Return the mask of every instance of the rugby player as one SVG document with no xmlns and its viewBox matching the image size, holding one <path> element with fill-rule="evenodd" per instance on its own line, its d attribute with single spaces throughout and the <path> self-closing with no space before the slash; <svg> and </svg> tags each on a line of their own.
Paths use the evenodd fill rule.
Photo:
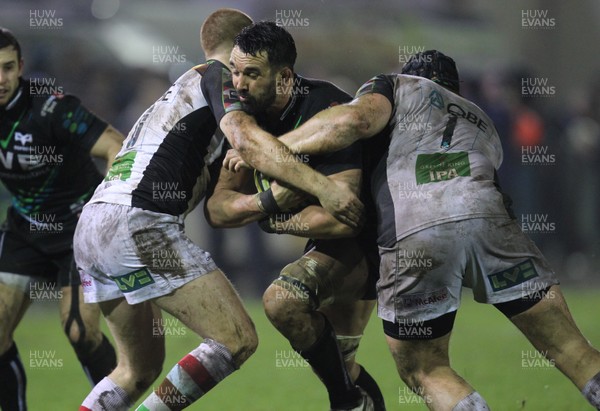
<svg viewBox="0 0 600 411">
<path fill-rule="evenodd" d="M 11 194 L 11 202 L 6 219 L 0 230 L 0 382 L 0 407 L 3 411 L 26 410 L 26 377 L 13 335 L 15 330 L 33 299 L 47 295 L 58 299 L 61 323 L 91 384 L 97 383 L 116 366 L 116 357 L 113 347 L 99 328 L 100 311 L 97 305 L 83 304 L 79 277 L 73 261 L 72 241 L 78 215 L 102 178 L 90 156 L 106 160 L 109 165 L 120 148 L 124 137 L 119 132 L 85 108 L 74 95 L 52 95 L 46 90 L 31 87 L 29 81 L 22 78 L 24 63 L 19 42 L 8 28 L 0 28 L 0 179 Z M 39 290 L 53 290 L 57 292 L 44 293 Z"/>
<path fill-rule="evenodd" d="M 462 286 L 472 288 L 476 301 L 494 305 L 526 336 L 538 351 L 554 362 L 557 368 L 572 381 L 593 406 L 600 410 L 600 353 L 589 344 L 577 327 L 568 309 L 556 277 L 542 254 L 521 230 L 499 189 L 496 172 L 502 162 L 502 151 L 499 137 L 489 117 L 476 105 L 460 96 L 458 71 L 452 59 L 435 50 L 415 54 L 404 66 L 401 74 L 379 75 L 363 85 L 352 102 L 323 111 L 299 128 L 280 138 L 295 152 L 314 154 L 330 152 L 344 148 L 361 139 L 368 139 L 385 129 L 389 137 L 388 149 L 375 169 L 371 183 L 378 210 L 378 227 L 381 267 L 378 289 L 378 314 L 382 319 L 387 341 L 401 377 L 407 385 L 425 398 L 428 406 L 435 410 L 489 410 L 486 400 L 449 366 L 448 346 Z"/>
<path fill-rule="evenodd" d="M 363 332 L 375 303 L 375 283 L 378 273 L 378 257 L 376 247 L 376 235 L 368 236 L 369 230 L 365 229 L 358 238 L 343 238 L 357 235 L 357 231 L 339 222 L 316 202 L 309 202 L 300 194 L 273 181 L 270 188 L 260 187 L 265 177 L 260 173 L 255 173 L 261 192 L 257 193 L 251 169 L 244 168 L 235 173 L 223 168 L 213 194 L 206 203 L 208 221 L 215 227 L 237 227 L 256 221 L 268 232 L 289 234 L 310 238 L 304 255 L 282 269 L 280 274 L 264 293 L 263 300 L 266 314 L 275 327 L 290 341 L 292 348 L 305 358 L 327 388 L 331 407 L 335 410 L 356 410 L 371 409 L 373 400 L 376 404 L 375 410 L 385 410 L 383 398 L 377 384 L 365 370 L 355 362 L 355 355 Z M 350 96 L 329 82 L 301 77 L 293 72 L 297 53 L 293 38 L 285 29 L 272 22 L 260 22 L 246 28 L 236 37 L 230 63 L 234 85 L 244 108 L 255 116 L 262 127 L 275 135 L 281 135 L 328 107 L 351 100 Z M 361 149 L 358 143 L 332 154 L 301 159 L 318 171 L 351 187 L 358 194 L 360 190 L 361 174 Z M 286 148 L 279 153 L 278 161 L 285 162 L 294 155 Z"/>
<path fill-rule="evenodd" d="M 129 409 L 159 375 L 164 357 L 164 333 L 160 332 L 162 308 L 202 338 L 203 342 L 175 365 L 168 375 L 144 401 L 139 410 L 183 409 L 190 405 L 239 367 L 256 350 L 257 338 L 253 324 L 231 284 L 206 252 L 193 243 L 184 233 L 183 218 L 204 196 L 211 177 L 209 168 L 220 155 L 226 135 L 233 147 L 241 151 L 251 165 L 291 184 L 298 185 L 320 199 L 333 195 L 334 201 L 326 200 L 339 216 L 352 224 L 358 224 L 362 205 L 351 191 L 299 162 L 279 164 L 272 159 L 282 144 L 259 128 L 253 118 L 242 111 L 234 90 L 227 64 L 235 35 L 252 21 L 247 15 L 235 9 L 220 9 L 209 16 L 201 27 L 201 43 L 208 61 L 183 74 L 139 119 L 127 137 L 112 167 L 84 209 L 75 236 L 75 256 L 83 283 L 85 302 L 98 302 L 114 337 L 119 354 L 117 367 L 109 376 L 98 383 L 83 402 L 79 410 L 105 410 L 116 411 Z"/>
</svg>

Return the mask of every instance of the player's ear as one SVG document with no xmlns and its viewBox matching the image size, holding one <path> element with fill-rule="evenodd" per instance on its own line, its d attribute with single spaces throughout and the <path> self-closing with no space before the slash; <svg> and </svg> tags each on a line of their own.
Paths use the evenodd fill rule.
<svg viewBox="0 0 600 411">
<path fill-rule="evenodd" d="M 292 70 L 288 67 L 283 67 L 279 72 L 280 81 L 281 83 L 280 84 L 287 86 L 291 86 L 293 82 L 294 74 Z"/>
<path fill-rule="evenodd" d="M 22 58 L 19 60 L 18 67 L 18 76 L 21 77 L 23 73 L 24 64 L 24 60 Z"/>
</svg>

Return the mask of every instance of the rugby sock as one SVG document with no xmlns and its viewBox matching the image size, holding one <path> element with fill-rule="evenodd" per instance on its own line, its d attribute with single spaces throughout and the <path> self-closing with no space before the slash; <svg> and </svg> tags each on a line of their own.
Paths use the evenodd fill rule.
<svg viewBox="0 0 600 411">
<path fill-rule="evenodd" d="M 596 409 L 600 410 L 600 372 L 593 377 L 589 380 L 581 391 L 584 396 Z"/>
<path fill-rule="evenodd" d="M 366 371 L 362 365 L 359 365 L 360 371 L 358 376 L 354 384 L 361 388 L 370 396 L 373 401 L 374 405 L 374 411 L 386 411 L 383 395 L 378 385 L 371 375 Z"/>
<path fill-rule="evenodd" d="M 0 409 L 7 411 L 24 411 L 27 409 L 26 402 L 26 378 L 24 369 L 15 343 L 13 342 L 12 346 L 0 357 Z"/>
<path fill-rule="evenodd" d="M 133 405 L 126 391 L 107 377 L 104 377 L 92 390 L 78 410 L 81 411 L 126 411 Z"/>
<path fill-rule="evenodd" d="M 92 386 L 96 385 L 99 382 L 106 376 L 109 375 L 116 366 L 117 360 L 115 350 L 105 335 L 103 334 L 101 343 L 92 353 L 77 353 L 80 363 Z"/>
<path fill-rule="evenodd" d="M 323 314 L 324 328 L 321 334 L 315 343 L 307 349 L 298 352 L 311 366 L 317 375 L 326 387 L 328 392 L 331 408 L 338 409 L 347 409 L 355 406 L 359 404 L 362 398 L 360 391 L 352 382 L 347 370 L 338 345 L 335 333 L 327 318 Z"/>
<path fill-rule="evenodd" d="M 486 402 L 483 398 L 478 392 L 474 391 L 459 402 L 455 406 L 451 411 L 490 411 L 489 407 Z"/>
<path fill-rule="evenodd" d="M 187 355 L 174 366 L 166 377 L 150 396 L 138 407 L 136 411 L 166 411 L 181 410 L 189 406 L 226 377 L 237 369 L 230 352 L 225 346 L 210 339 L 205 339 L 203 343 Z"/>
</svg>

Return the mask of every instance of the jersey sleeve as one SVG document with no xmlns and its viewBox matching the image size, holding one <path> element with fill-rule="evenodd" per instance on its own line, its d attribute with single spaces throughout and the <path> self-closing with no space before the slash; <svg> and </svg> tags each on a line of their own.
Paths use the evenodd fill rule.
<svg viewBox="0 0 600 411">
<path fill-rule="evenodd" d="M 51 125 L 53 133 L 61 144 L 75 144 L 87 151 L 91 149 L 106 128 L 108 124 L 86 108 L 81 103 L 77 97 L 70 95 L 63 96 L 52 96 L 45 102 L 42 116 L 47 115 L 51 115 Z"/>
<path fill-rule="evenodd" d="M 392 105 L 394 105 L 394 80 L 395 76 L 391 75 L 381 74 L 372 78 L 362 85 L 357 92 L 355 98 L 357 98 L 370 93 L 375 93 L 380 94 L 384 96 L 389 100 Z"/>
<path fill-rule="evenodd" d="M 224 115 L 232 111 L 238 110 L 242 110 L 241 102 L 239 101 L 238 96 L 233 84 L 231 73 L 227 67 L 216 61 L 212 61 L 204 73 L 201 82 L 201 90 L 216 120 L 218 125 Z"/>
</svg>

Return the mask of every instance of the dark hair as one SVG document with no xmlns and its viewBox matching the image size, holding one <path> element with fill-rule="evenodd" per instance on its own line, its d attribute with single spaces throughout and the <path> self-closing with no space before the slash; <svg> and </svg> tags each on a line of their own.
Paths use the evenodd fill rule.
<svg viewBox="0 0 600 411">
<path fill-rule="evenodd" d="M 3 27 L 0 27 L 0 49 L 11 46 L 15 48 L 17 55 L 18 61 L 20 61 L 22 57 L 21 54 L 21 49 L 20 45 L 18 41 L 11 31 Z"/>
<path fill-rule="evenodd" d="M 287 30 L 271 21 L 262 21 L 244 28 L 236 37 L 234 41 L 234 45 L 239 47 L 242 52 L 255 56 L 262 52 L 266 52 L 270 64 L 277 68 L 284 67 L 288 67 L 293 70 L 297 55 L 295 41 Z"/>
<path fill-rule="evenodd" d="M 436 50 L 426 50 L 428 51 L 419 52 L 412 56 L 402 68 L 401 73 L 423 77 L 427 78 L 457 93 L 460 91 L 458 70 L 453 59 Z"/>
</svg>

